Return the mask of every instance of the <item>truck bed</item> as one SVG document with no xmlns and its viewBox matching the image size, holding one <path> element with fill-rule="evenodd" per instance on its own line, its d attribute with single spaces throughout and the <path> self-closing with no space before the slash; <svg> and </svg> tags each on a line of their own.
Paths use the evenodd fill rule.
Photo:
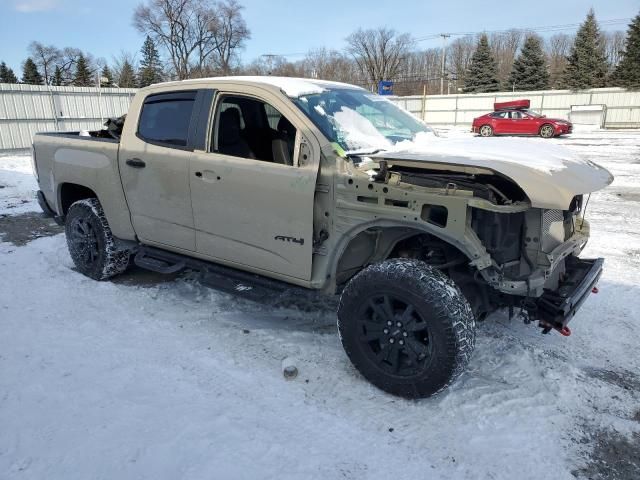
<svg viewBox="0 0 640 480">
<path fill-rule="evenodd" d="M 33 150 L 34 162 L 40 188 L 49 207 L 59 215 L 63 215 L 65 206 L 59 204 L 59 187 L 65 184 L 77 184 L 108 196 L 108 198 L 119 197 L 124 200 L 118 165 L 119 141 L 115 139 L 81 135 L 80 132 L 47 132 L 34 135 Z"/>
</svg>

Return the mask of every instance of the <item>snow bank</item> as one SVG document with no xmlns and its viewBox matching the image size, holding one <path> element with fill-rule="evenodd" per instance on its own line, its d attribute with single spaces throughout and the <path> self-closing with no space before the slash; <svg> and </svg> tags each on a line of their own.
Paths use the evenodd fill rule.
<svg viewBox="0 0 640 480">
<path fill-rule="evenodd" d="M 39 207 L 36 200 L 36 193 L 38 189 L 36 180 L 33 174 L 30 156 L 24 155 L 20 155 L 4 156 L 0 155 L 0 214 L 18 214 L 33 211 L 38 211 Z"/>
</svg>

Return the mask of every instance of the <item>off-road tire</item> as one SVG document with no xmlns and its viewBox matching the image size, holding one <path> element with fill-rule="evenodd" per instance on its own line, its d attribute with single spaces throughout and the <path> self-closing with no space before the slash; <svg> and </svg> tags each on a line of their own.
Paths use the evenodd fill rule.
<svg viewBox="0 0 640 480">
<path fill-rule="evenodd" d="M 124 272 L 128 266 L 131 253 L 129 250 L 118 248 L 102 208 L 98 200 L 94 198 L 90 198 L 77 201 L 70 206 L 65 219 L 65 232 L 70 255 L 78 271 L 95 280 L 104 280 Z"/>
<path fill-rule="evenodd" d="M 475 342 L 475 319 L 470 305 L 455 283 L 438 270 L 421 261 L 410 259 L 393 259 L 366 267 L 350 281 L 342 292 L 338 309 L 338 328 L 344 349 L 357 370 L 374 385 L 389 393 L 408 398 L 420 398 L 434 395 L 448 386 L 463 372 L 471 357 Z M 395 366 L 379 358 L 383 351 L 392 352 L 381 347 L 394 338 L 395 351 L 400 351 Z M 412 320 L 406 321 L 402 327 L 398 327 L 406 317 L 403 305 L 413 305 Z M 386 297 L 390 298 L 392 316 L 384 316 Z M 380 331 L 379 326 L 388 324 L 392 317 L 393 328 Z M 371 337 L 377 335 L 383 338 L 370 341 Z M 421 355 L 414 355 L 420 348 L 424 348 Z M 427 328 L 409 333 L 423 325 Z M 394 369 L 402 373 L 389 372 Z M 429 350 L 428 357 L 422 356 Z"/>
<path fill-rule="evenodd" d="M 540 137 L 545 138 L 553 138 L 555 135 L 555 131 L 553 125 L 549 124 L 543 124 L 540 128 L 539 133 Z"/>
<path fill-rule="evenodd" d="M 478 131 L 481 137 L 490 137 L 494 135 L 494 131 L 492 127 L 489 125 L 485 124 L 480 127 Z"/>
</svg>

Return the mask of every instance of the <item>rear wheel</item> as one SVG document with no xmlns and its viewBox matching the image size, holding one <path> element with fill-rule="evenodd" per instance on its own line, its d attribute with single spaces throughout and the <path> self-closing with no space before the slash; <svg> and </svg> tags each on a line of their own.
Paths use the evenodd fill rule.
<svg viewBox="0 0 640 480">
<path fill-rule="evenodd" d="M 548 124 L 544 124 L 540 129 L 539 133 L 542 138 L 551 138 L 554 136 L 555 132 L 554 128 L 552 125 Z"/>
<path fill-rule="evenodd" d="M 489 125 L 482 125 L 479 130 L 480 135 L 484 137 L 489 137 L 493 136 L 494 132 L 491 126 Z"/>
<path fill-rule="evenodd" d="M 475 320 L 470 306 L 456 285 L 441 272 L 420 261 L 411 259 L 393 259 L 365 268 L 349 282 L 342 294 L 338 311 L 338 325 L 343 347 L 355 367 L 372 383 L 386 392 L 409 398 L 428 397 L 444 389 L 460 375 L 469 361 L 475 342 Z"/>
<path fill-rule="evenodd" d="M 66 215 L 65 224 L 65 232 L 70 255 L 78 271 L 95 280 L 103 280 L 124 272 L 129 264 L 130 251 L 118 248 L 99 201 L 95 198 L 79 200 L 72 204 Z"/>
</svg>

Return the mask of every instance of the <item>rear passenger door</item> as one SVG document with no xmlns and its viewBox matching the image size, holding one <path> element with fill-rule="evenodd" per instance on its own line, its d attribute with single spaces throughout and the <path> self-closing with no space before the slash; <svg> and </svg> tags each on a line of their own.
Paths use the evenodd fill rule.
<svg viewBox="0 0 640 480">
<path fill-rule="evenodd" d="M 511 123 L 511 133 L 520 134 L 528 133 L 527 131 L 528 123 L 525 116 L 519 111 L 512 111 L 508 113 L 510 113 Z"/>
<path fill-rule="evenodd" d="M 304 131 L 292 105 L 288 105 L 272 93 L 256 88 L 243 88 L 243 93 L 219 92 L 212 111 L 209 141 L 206 150 L 195 152 L 191 165 L 191 187 L 196 237 L 196 249 L 199 254 L 223 263 L 272 276 L 306 281 L 311 278 L 313 239 L 314 194 L 320 155 L 319 146 L 313 137 Z"/>
<path fill-rule="evenodd" d="M 137 122 L 137 130 L 127 137 L 119 153 L 119 167 L 132 222 L 137 235 L 143 242 L 164 247 L 171 247 L 189 251 L 195 251 L 195 233 L 191 203 L 189 163 L 193 152 L 193 129 L 201 101 L 202 90 L 186 90 L 173 92 L 151 93 L 143 101 L 138 119 L 127 119 Z"/>
</svg>

